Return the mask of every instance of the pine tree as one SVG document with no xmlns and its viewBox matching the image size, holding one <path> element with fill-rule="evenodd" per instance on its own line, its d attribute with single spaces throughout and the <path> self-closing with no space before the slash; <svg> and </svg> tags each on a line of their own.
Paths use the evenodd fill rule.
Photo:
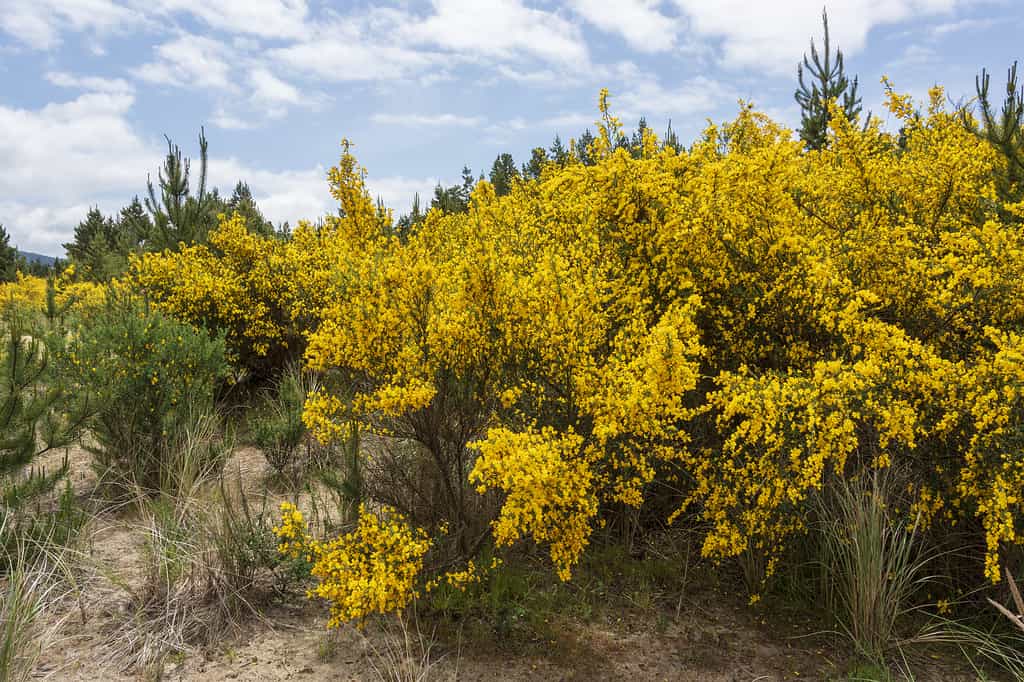
<svg viewBox="0 0 1024 682">
<path fill-rule="evenodd" d="M 415 192 L 410 212 L 408 214 L 401 216 L 395 224 L 395 233 L 403 242 L 407 240 L 409 236 L 413 234 L 418 226 L 425 217 L 421 210 L 421 201 L 419 193 Z"/>
<path fill-rule="evenodd" d="M 591 146 L 595 139 L 588 127 L 575 143 L 575 148 L 576 154 L 582 164 L 586 166 L 594 165 L 595 161 L 592 157 L 591 152 Z"/>
<path fill-rule="evenodd" d="M 206 190 L 207 166 L 207 141 L 202 128 L 199 137 L 200 157 L 200 167 L 196 192 L 192 192 L 190 185 L 190 159 L 182 157 L 181 149 L 167 138 L 168 150 L 163 167 L 158 173 L 159 197 L 151 178 L 147 179 L 148 193 L 145 204 L 153 223 L 153 230 L 147 245 L 150 250 L 176 249 L 179 243 L 189 244 L 204 241 L 215 223 L 216 216 L 211 205 L 219 199 L 216 194 L 208 194 Z"/>
<path fill-rule="evenodd" d="M 550 161 L 547 151 L 542 147 L 537 147 L 532 150 L 530 161 L 522 165 L 522 176 L 528 180 L 538 180 L 541 176 L 542 170 Z"/>
<path fill-rule="evenodd" d="M 564 166 L 569 160 L 569 152 L 564 146 L 557 133 L 549 150 L 549 157 L 552 161 L 560 166 Z"/>
<path fill-rule="evenodd" d="M 88 211 L 86 218 L 75 229 L 73 241 L 63 245 L 71 262 L 75 263 L 77 275 L 84 279 L 94 281 L 104 281 L 124 271 L 127 261 L 126 247 L 119 233 L 118 225 L 109 217 L 104 217 L 96 206 Z"/>
<path fill-rule="evenodd" d="M 6 334 L 0 349 L 0 500 L 5 514 L 16 513 L 36 498 L 50 491 L 67 474 L 68 464 L 66 458 L 58 467 L 47 470 L 37 466 L 39 456 L 51 450 L 69 445 L 78 434 L 88 412 L 88 402 L 83 395 L 73 396 L 61 383 L 57 372 L 51 370 L 51 360 L 59 354 L 64 335 L 57 323 L 61 312 L 55 308 L 55 296 L 48 295 L 48 329 L 27 327 L 20 311 L 12 310 L 5 315 Z M 51 277 L 47 292 L 54 291 Z"/>
<path fill-rule="evenodd" d="M 672 127 L 671 120 L 670 118 L 662 143 L 662 148 L 671 148 L 677 153 L 681 152 L 683 148 L 678 136 Z"/>
<path fill-rule="evenodd" d="M 853 120 L 862 112 L 861 99 L 857 92 L 858 82 L 856 75 L 851 82 L 845 74 L 843 53 L 837 48 L 833 57 L 828 24 L 827 12 L 823 9 L 824 43 L 824 56 L 818 53 L 813 38 L 810 45 L 811 51 L 810 60 L 805 53 L 802 63 L 798 64 L 798 76 L 799 86 L 794 95 L 802 111 L 800 137 L 809 149 L 821 149 L 826 144 L 829 121 L 831 117 L 828 107 L 829 102 L 835 101 L 848 119 Z M 805 70 L 810 80 L 805 82 Z"/>
<path fill-rule="evenodd" d="M 19 255 L 16 248 L 10 245 L 10 241 L 8 233 L 2 224 L 0 224 L 0 281 L 7 282 L 14 281 L 17 277 L 19 259 Z"/>
<path fill-rule="evenodd" d="M 519 178 L 519 172 L 516 166 L 512 155 L 507 153 L 502 153 L 496 157 L 491 169 L 489 177 L 490 182 L 494 186 L 497 196 L 504 196 L 510 193 L 515 180 Z"/>
<path fill-rule="evenodd" d="M 477 183 L 469 166 L 464 166 L 462 170 L 462 182 L 461 195 L 468 209 L 469 202 L 473 191 Z"/>
<path fill-rule="evenodd" d="M 129 204 L 121 209 L 117 223 L 119 238 L 126 249 L 135 252 L 141 251 L 150 238 L 153 227 L 152 222 L 141 201 L 136 195 Z"/>
<path fill-rule="evenodd" d="M 620 137 L 620 145 L 627 149 L 632 156 L 638 159 L 642 157 L 643 151 L 643 142 L 645 134 L 649 128 L 645 118 L 641 117 L 638 123 L 638 127 L 627 142 L 626 137 Z"/>
<path fill-rule="evenodd" d="M 429 208 L 436 208 L 446 213 L 463 213 L 468 211 L 471 194 L 477 183 L 469 166 L 464 166 L 461 173 L 462 183 L 448 187 L 445 187 L 439 183 L 435 188 L 433 197 Z"/>
<path fill-rule="evenodd" d="M 463 189 L 461 185 L 455 185 L 446 188 L 439 183 L 435 188 L 433 197 L 430 206 L 431 209 L 438 209 L 445 213 L 462 213 L 468 210 L 467 203 L 463 195 Z"/>
<path fill-rule="evenodd" d="M 239 180 L 231 197 L 226 204 L 227 213 L 239 213 L 243 218 L 248 230 L 254 233 L 266 236 L 272 235 L 274 231 L 273 224 L 267 220 L 257 206 L 247 183 Z"/>
<path fill-rule="evenodd" d="M 988 141 L 1005 159 L 1005 170 L 997 179 L 997 190 L 1001 198 L 1008 203 L 1017 203 L 1024 197 L 1024 131 L 1024 86 L 1018 83 L 1016 62 L 1008 69 L 1003 101 L 997 109 L 990 98 L 990 76 L 984 68 L 976 80 L 977 98 L 980 122 L 976 123 L 965 112 L 964 119 L 973 131 Z"/>
</svg>

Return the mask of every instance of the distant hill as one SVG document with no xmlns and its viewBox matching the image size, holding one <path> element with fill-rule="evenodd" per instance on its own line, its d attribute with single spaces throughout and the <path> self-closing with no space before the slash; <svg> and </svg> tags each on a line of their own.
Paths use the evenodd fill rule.
<svg viewBox="0 0 1024 682">
<path fill-rule="evenodd" d="M 18 250 L 18 255 L 30 262 L 38 262 L 51 267 L 57 259 L 54 257 L 27 251 Z"/>
</svg>

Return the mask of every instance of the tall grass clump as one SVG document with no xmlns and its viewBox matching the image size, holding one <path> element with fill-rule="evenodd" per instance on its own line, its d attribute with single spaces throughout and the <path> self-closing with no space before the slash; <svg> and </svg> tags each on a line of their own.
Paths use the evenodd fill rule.
<svg viewBox="0 0 1024 682">
<path fill-rule="evenodd" d="M 825 602 L 842 630 L 862 654 L 877 662 L 884 661 L 886 656 L 900 641 L 900 629 L 903 617 L 913 610 L 915 593 L 930 579 L 925 572 L 928 558 L 923 551 L 916 523 L 910 523 L 892 511 L 887 503 L 894 493 L 894 476 L 877 472 L 857 480 L 838 482 L 829 500 L 820 506 Z"/>
<path fill-rule="evenodd" d="M 108 643 L 129 668 L 144 669 L 159 663 L 168 654 L 188 652 L 238 628 L 244 619 L 259 618 L 262 604 L 288 588 L 290 575 L 285 558 L 278 553 L 271 529 L 272 521 L 265 505 L 258 509 L 239 485 L 236 489 L 208 478 L 186 493 L 139 497 L 139 533 L 141 537 L 144 572 L 140 587 L 132 587 L 127 580 L 120 585 L 128 591 L 130 609 Z"/>
<path fill-rule="evenodd" d="M 367 637 L 366 641 L 369 649 L 368 661 L 376 679 L 380 682 L 423 682 L 437 678 L 437 667 L 446 657 L 434 654 L 435 644 L 433 636 L 427 636 L 421 631 L 418 618 L 413 615 L 411 626 L 400 612 L 392 625 L 387 618 L 382 620 L 383 631 L 380 643 L 376 644 L 371 638 Z M 457 679 L 457 673 L 451 678 Z"/>
<path fill-rule="evenodd" d="M 13 550 L 5 550 L 4 562 L 9 567 L 0 584 L 0 680 L 11 682 L 31 679 L 33 671 L 44 648 L 53 637 L 61 619 L 45 620 L 44 615 L 52 612 L 55 605 L 67 595 L 62 578 L 66 571 L 65 553 L 60 546 L 45 542 L 33 547 L 27 542 L 19 542 Z M 0 524 L 4 531 L 10 519 L 4 518 Z"/>
<path fill-rule="evenodd" d="M 130 298 L 122 297 L 111 300 L 103 309 L 85 319 L 65 369 L 81 388 L 95 394 L 98 408 L 89 423 L 92 441 L 87 445 L 101 480 L 116 492 L 137 489 L 153 492 L 168 484 L 166 472 L 188 470 L 170 461 L 186 452 L 193 460 L 187 464 L 193 469 L 216 471 L 222 463 L 220 449 L 206 437 L 216 386 L 227 374 L 223 342 Z"/>
</svg>

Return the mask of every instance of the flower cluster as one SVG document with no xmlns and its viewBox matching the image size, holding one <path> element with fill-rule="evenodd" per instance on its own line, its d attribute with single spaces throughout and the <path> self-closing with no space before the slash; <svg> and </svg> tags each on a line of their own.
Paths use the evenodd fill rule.
<svg viewBox="0 0 1024 682">
<path fill-rule="evenodd" d="M 364 506 L 360 507 L 357 525 L 354 530 L 333 540 L 322 542 L 311 537 L 305 527 L 302 514 L 291 503 L 281 503 L 282 524 L 272 529 L 279 539 L 279 551 L 293 558 L 304 556 L 312 565 L 311 574 L 318 582 L 307 595 L 326 600 L 330 605 L 329 627 L 337 627 L 346 622 L 361 621 L 371 614 L 388 614 L 404 608 L 418 593 L 417 586 L 425 555 L 432 544 L 423 530 L 412 528 L 401 515 L 393 510 L 385 508 L 374 514 Z"/>
</svg>

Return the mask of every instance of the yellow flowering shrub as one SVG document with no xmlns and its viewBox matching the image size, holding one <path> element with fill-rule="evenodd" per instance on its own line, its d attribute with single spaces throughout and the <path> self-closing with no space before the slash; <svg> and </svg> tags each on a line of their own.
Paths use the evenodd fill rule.
<svg viewBox="0 0 1024 682">
<path fill-rule="evenodd" d="M 118 284 L 108 285 L 89 280 L 77 280 L 75 264 L 69 264 L 54 281 L 55 305 L 58 310 L 88 312 L 95 311 L 102 307 L 108 299 L 108 292 L 111 287 L 117 288 Z"/>
<path fill-rule="evenodd" d="M 287 295 L 289 275 L 285 243 L 272 238 L 249 232 L 241 215 L 221 216 L 219 227 L 209 235 L 208 244 L 188 246 L 176 252 L 168 251 L 132 256 L 128 281 L 146 294 L 156 306 L 180 319 L 213 332 L 224 334 L 230 361 L 252 371 L 281 367 L 293 353 L 293 346 L 300 345 L 291 322 Z"/>
<path fill-rule="evenodd" d="M 325 599 L 330 605 L 329 628 L 337 627 L 346 622 L 363 620 L 371 614 L 387 614 L 401 610 L 415 597 L 425 555 L 432 545 L 423 530 L 412 528 L 400 514 L 385 508 L 374 514 L 361 505 L 356 529 L 331 541 L 321 542 L 311 537 L 305 527 L 303 516 L 291 503 L 281 504 L 282 522 L 272 530 L 279 537 L 279 551 L 293 558 L 305 556 L 312 565 L 311 574 L 318 583 L 309 591 L 308 597 Z"/>
<path fill-rule="evenodd" d="M 888 105 L 900 133 L 833 115 L 828 145 L 807 152 L 791 132 L 744 104 L 733 122 L 711 126 L 683 152 L 661 146 L 649 130 L 636 157 L 615 145 L 620 125 L 601 93 L 599 134 L 588 154 L 594 163 L 551 164 L 535 180 L 518 182 L 500 199 L 487 181 L 475 187 L 467 214 L 430 212 L 411 234 L 400 236 L 366 191 L 365 174 L 347 145 L 328 179 L 340 210 L 317 226 L 301 225 L 286 243 L 249 235 L 227 218 L 207 247 L 149 256 L 134 265 L 133 276 L 163 306 L 186 319 L 225 330 L 236 356 L 257 356 L 304 343 L 307 366 L 325 375 L 324 388 L 306 402 L 304 421 L 324 441 L 341 436 L 354 418 L 363 429 L 418 446 L 435 475 L 429 479 L 394 476 L 395 500 L 441 500 L 428 514 L 412 503 L 400 510 L 417 525 L 450 521 L 457 550 L 468 554 L 488 532 L 499 545 L 529 537 L 547 546 L 559 575 L 568 579 L 594 528 L 617 510 L 646 506 L 673 519 L 696 519 L 705 530 L 703 553 L 715 559 L 760 552 L 771 570 L 788 538 L 806 528 L 812 497 L 838 479 L 892 466 L 911 472 L 906 508 L 930 524 L 954 524 L 978 535 L 987 550 L 976 565 L 995 581 L 1000 550 L 1022 541 L 1024 454 L 1021 445 L 1024 314 L 1024 233 L 999 216 L 1024 214 L 1024 207 L 1001 205 L 994 186 L 1000 159 L 988 143 L 972 134 L 936 87 L 921 112 L 890 87 Z M 499 508 L 473 502 L 475 491 L 499 499 Z"/>
<path fill-rule="evenodd" d="M 87 312 L 101 307 L 107 299 L 107 285 L 91 282 L 75 280 L 75 268 L 70 264 L 53 282 L 53 299 L 54 310 L 59 313 L 74 312 Z M 48 308 L 48 283 L 46 278 L 24 274 L 19 272 L 15 281 L 0 284 L 0 306 L 6 307 L 13 306 L 32 312 L 46 312 Z"/>
<path fill-rule="evenodd" d="M 14 281 L 10 282 L 0 283 L 0 303 L 4 308 L 15 307 L 23 309 L 40 311 L 46 309 L 46 294 L 47 284 L 45 278 L 28 275 L 18 272 Z"/>
</svg>

